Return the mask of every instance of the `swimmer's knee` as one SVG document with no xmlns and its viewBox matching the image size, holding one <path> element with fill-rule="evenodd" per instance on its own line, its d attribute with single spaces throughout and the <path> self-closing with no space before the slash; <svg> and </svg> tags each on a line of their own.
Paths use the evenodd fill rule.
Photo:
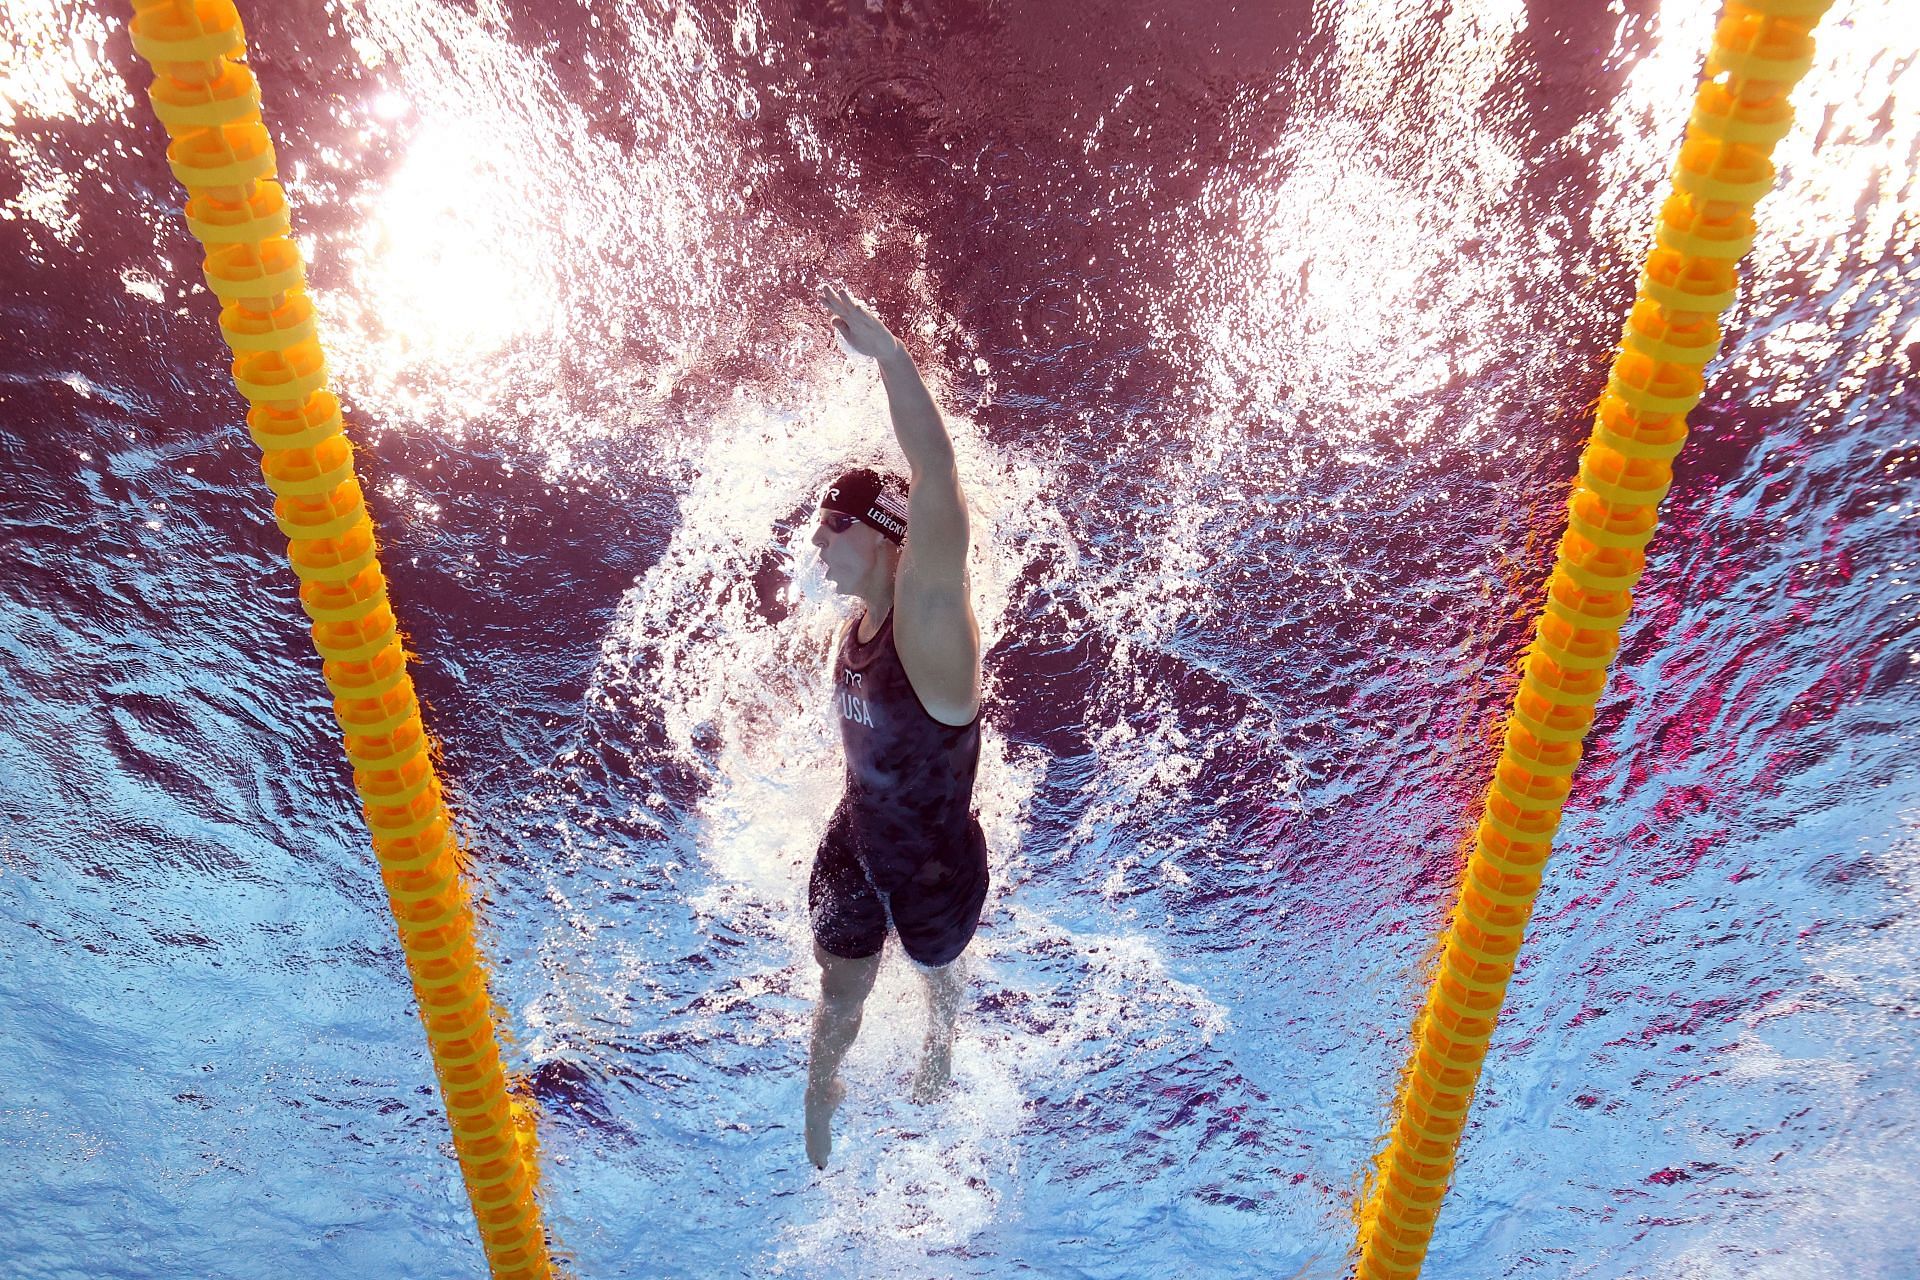
<svg viewBox="0 0 1920 1280">
<path fill-rule="evenodd" d="M 870 992 L 877 976 L 880 955 L 858 958 L 839 957 L 815 945 L 815 956 L 821 968 L 821 989 L 824 998 L 835 1003 L 862 1002 Z"/>
<path fill-rule="evenodd" d="M 930 965 L 917 960 L 912 960 L 913 965 L 927 981 L 936 985 L 949 985 L 963 980 L 965 952 L 939 965 Z"/>
</svg>

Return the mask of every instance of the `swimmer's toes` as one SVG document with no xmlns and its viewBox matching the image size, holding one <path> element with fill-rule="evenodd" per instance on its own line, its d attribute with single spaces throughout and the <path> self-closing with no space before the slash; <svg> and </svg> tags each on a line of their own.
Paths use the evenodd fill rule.
<svg viewBox="0 0 1920 1280">
<path fill-rule="evenodd" d="M 824 1170 L 832 1150 L 831 1124 L 834 1113 L 845 1095 L 844 1086 L 835 1078 L 820 1092 L 809 1088 L 806 1095 L 804 1136 L 807 1155 L 816 1168 Z"/>
</svg>

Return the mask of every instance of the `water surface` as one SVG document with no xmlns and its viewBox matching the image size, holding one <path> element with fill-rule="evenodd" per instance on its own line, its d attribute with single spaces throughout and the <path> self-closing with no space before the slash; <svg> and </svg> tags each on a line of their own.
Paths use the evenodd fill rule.
<svg viewBox="0 0 1920 1280">
<path fill-rule="evenodd" d="M 548 1221 L 579 1276 L 1342 1276 L 1361 1179 L 1375 1151 L 1584 439 L 1713 18 L 1692 3 L 839 3 L 294 3 L 246 8 L 255 61 L 420 685 L 469 842 L 513 1064 L 540 1103 Z M 483 1268 L 393 934 L 279 538 L 118 10 L 61 0 L 7 0 L 0 54 L 1 775 L 0 1148 L 9 1277 L 472 1276 Z M 1915 768 L 1920 272 L 1914 265 L 1920 85 L 1896 0 L 1845 0 L 1828 19 L 1722 358 L 1714 367 L 1488 1065 L 1428 1277 L 1918 1275 L 1914 1010 L 1920 1006 L 1920 794 Z M 842 466 L 893 456 L 877 380 L 838 352 L 807 297 L 840 279 L 898 325 L 946 407 L 974 514 L 989 723 L 978 799 L 997 874 L 949 1101 L 904 1100 L 921 1025 L 914 975 L 891 953 L 853 1057 L 833 1168 L 806 1165 L 798 1125 L 811 995 L 804 872 L 840 782 L 824 674 L 840 617 L 807 546 L 809 495 Z"/>
</svg>

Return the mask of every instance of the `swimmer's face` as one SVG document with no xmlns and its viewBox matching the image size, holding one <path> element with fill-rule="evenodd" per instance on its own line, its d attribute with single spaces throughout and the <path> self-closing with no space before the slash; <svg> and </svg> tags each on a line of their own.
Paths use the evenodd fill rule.
<svg viewBox="0 0 1920 1280">
<path fill-rule="evenodd" d="M 818 549 L 828 583 L 840 594 L 855 594 L 871 575 L 881 568 L 883 536 L 869 525 L 841 512 L 822 510 L 810 541 Z"/>
</svg>

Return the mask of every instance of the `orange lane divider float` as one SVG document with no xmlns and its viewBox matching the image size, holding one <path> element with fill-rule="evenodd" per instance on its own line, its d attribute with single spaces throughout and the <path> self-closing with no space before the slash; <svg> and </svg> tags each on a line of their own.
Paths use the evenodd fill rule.
<svg viewBox="0 0 1920 1280">
<path fill-rule="evenodd" d="M 1833 0 L 1730 0 L 1718 25 L 1656 234 L 1568 504 L 1569 517 L 1457 900 L 1400 1089 L 1396 1118 L 1359 1214 L 1357 1280 L 1413 1280 L 1421 1270 L 1476 1085 L 1586 736 L 1625 622 L 1677 455 L 1687 435 L 1686 416 L 1703 393 L 1703 370 L 1722 340 L 1718 318 L 1737 296 L 1736 264 L 1755 240 L 1754 206 L 1774 185 L 1771 150 L 1792 125 L 1788 93 L 1812 65 L 1812 29 Z"/>
<path fill-rule="evenodd" d="M 234 355 L 232 374 L 249 405 L 248 428 L 263 451 L 262 467 L 320 655 L 425 1028 L 459 1163 L 493 1276 L 500 1280 L 536 1280 L 554 1273 L 536 1196 L 537 1171 L 532 1114 L 507 1088 L 456 837 L 421 717 L 337 398 L 326 389 L 327 371 L 275 161 L 238 15 L 231 0 L 133 0 L 132 43 L 156 74 L 149 100 L 169 136 L 168 164 L 187 191 L 186 223 L 205 248 L 204 277 L 222 305 L 219 326 Z"/>
</svg>

